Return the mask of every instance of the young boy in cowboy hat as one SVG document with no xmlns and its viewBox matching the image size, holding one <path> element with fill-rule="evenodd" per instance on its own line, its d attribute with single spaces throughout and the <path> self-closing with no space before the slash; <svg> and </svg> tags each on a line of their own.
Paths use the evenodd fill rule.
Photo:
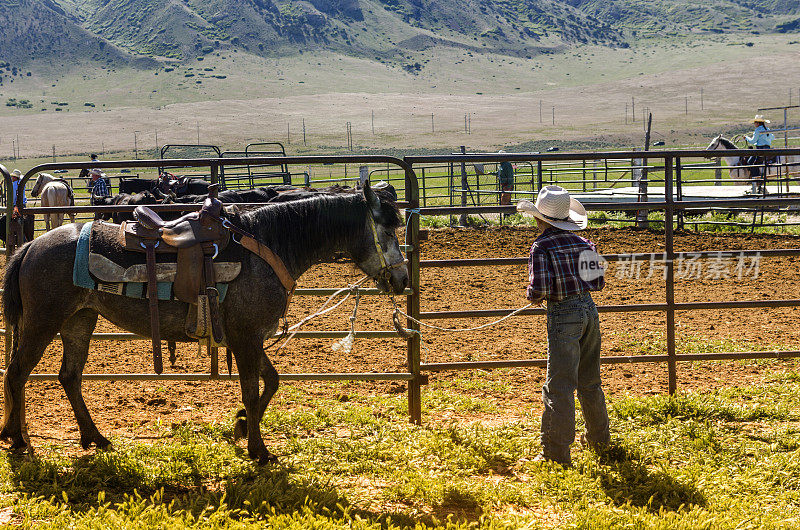
<svg viewBox="0 0 800 530">
<path fill-rule="evenodd" d="M 560 186 L 546 186 L 539 192 L 535 205 L 528 201 L 520 201 L 517 206 L 518 212 L 535 217 L 542 232 L 532 245 L 529 258 L 529 284 L 527 288 L 527 299 L 537 304 L 547 301 L 548 358 L 546 379 L 542 393 L 544 408 L 542 417 L 541 438 L 544 459 L 554 461 L 566 466 L 571 465 L 570 446 L 575 438 L 575 390 L 581 403 L 587 431 L 581 438 L 596 450 L 606 447 L 610 440 L 608 415 L 600 377 L 600 354 L 601 338 L 598 312 L 589 292 L 604 288 L 604 267 L 594 243 L 573 233 L 586 228 L 588 221 L 586 210 Z"/>
</svg>

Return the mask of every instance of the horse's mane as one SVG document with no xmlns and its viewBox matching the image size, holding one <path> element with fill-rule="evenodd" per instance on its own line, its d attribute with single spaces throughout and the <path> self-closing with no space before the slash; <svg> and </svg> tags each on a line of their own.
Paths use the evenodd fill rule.
<svg viewBox="0 0 800 530">
<path fill-rule="evenodd" d="M 282 257 L 291 270 L 327 257 L 331 250 L 346 248 L 348 242 L 362 234 L 366 227 L 366 216 L 369 212 L 366 201 L 361 193 L 318 194 L 308 198 L 280 203 L 271 203 L 255 210 L 232 216 L 232 222 L 252 234 Z M 381 217 L 378 221 L 385 226 L 393 229 L 402 225 L 400 214 L 393 201 L 381 190 L 375 190 L 381 201 Z"/>
<path fill-rule="evenodd" d="M 719 136 L 719 142 L 727 149 L 739 149 L 733 142 L 722 136 Z"/>
</svg>

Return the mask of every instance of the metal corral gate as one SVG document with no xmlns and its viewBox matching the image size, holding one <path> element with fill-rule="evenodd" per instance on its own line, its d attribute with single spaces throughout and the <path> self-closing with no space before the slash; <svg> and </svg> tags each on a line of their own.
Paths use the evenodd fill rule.
<svg viewBox="0 0 800 530">
<path fill-rule="evenodd" d="M 618 254 L 604 255 L 605 260 L 614 261 L 655 258 L 663 260 L 665 271 L 665 300 L 661 303 L 598 306 L 598 312 L 666 312 L 667 353 L 658 355 L 616 356 L 603 356 L 600 361 L 606 364 L 668 362 L 669 394 L 675 393 L 677 386 L 677 361 L 748 359 L 800 357 L 800 351 L 754 351 L 715 353 L 681 354 L 676 352 L 675 327 L 675 312 L 696 310 L 768 308 L 800 306 L 800 299 L 675 303 L 675 261 L 686 256 L 694 258 L 800 256 L 800 249 L 751 249 L 743 251 L 709 251 L 682 253 L 675 253 L 673 237 L 676 213 L 692 209 L 786 207 L 800 205 L 800 198 L 756 198 L 704 201 L 674 201 L 676 173 L 680 179 L 681 159 L 694 158 L 710 158 L 719 156 L 719 152 L 700 150 L 671 150 L 650 152 L 634 151 L 591 153 L 503 154 L 440 156 L 413 156 L 404 158 L 411 166 L 427 164 L 458 163 L 498 163 L 504 161 L 550 163 L 561 161 L 646 158 L 663 161 L 665 191 L 663 201 L 584 204 L 588 211 L 664 211 L 665 252 L 655 254 Z M 528 359 L 441 363 L 420 363 L 420 370 L 424 372 L 434 371 L 546 366 L 546 359 Z M 408 313 L 420 320 L 445 319 L 458 319 L 505 316 L 516 310 L 506 308 L 457 311 L 437 311 L 419 312 L 420 295 L 412 297 L 414 313 Z M 447 260 L 424 260 L 412 263 L 419 268 L 512 265 L 526 266 L 528 257 L 515 258 L 457 259 Z M 452 207 L 421 207 L 419 215 L 455 215 L 475 213 L 515 213 L 515 206 Z M 800 155 L 800 149 L 772 149 L 775 156 Z M 418 341 L 411 341 L 409 358 L 418 359 L 420 354 Z M 546 309 L 533 308 L 522 311 L 517 315 L 546 315 Z M 726 156 L 751 156 L 752 150 L 726 150 Z M 415 294 L 419 292 L 420 283 L 412 283 Z M 419 280 L 419 272 L 415 271 L 413 278 L 415 282 Z"/>
<path fill-rule="evenodd" d="M 124 161 L 104 161 L 96 163 L 50 163 L 38 165 L 27 172 L 20 181 L 17 202 L 22 206 L 21 195 L 27 182 L 39 172 L 58 169 L 75 170 L 94 167 L 111 168 L 129 168 L 174 167 L 209 168 L 212 183 L 219 182 L 220 170 L 225 166 L 307 164 L 335 164 L 344 163 L 367 164 L 387 164 L 399 167 L 405 174 L 405 198 L 397 203 L 400 208 L 415 210 L 418 206 L 418 192 L 416 179 L 412 169 L 403 160 L 385 156 L 317 156 L 295 157 L 249 157 L 227 158 L 140 160 Z M 280 374 L 281 380 L 382 380 L 409 381 L 409 403 L 413 418 L 419 422 L 421 406 L 419 390 L 423 381 L 419 366 L 419 357 L 407 359 L 408 372 L 369 373 L 302 373 Z M 101 373 L 83 374 L 83 380 L 188 380 L 197 381 L 219 379 L 238 379 L 238 374 L 225 375 L 219 372 L 219 353 L 215 348 L 210 351 L 210 369 L 208 373 L 170 374 L 139 373 L 135 374 L 115 374 Z M 132 206 L 73 206 L 69 207 L 19 207 L 21 214 L 121 212 L 134 210 Z M 308 331 L 296 333 L 295 337 L 318 338 L 341 338 L 346 336 L 350 331 Z M 103 340 L 149 340 L 148 338 L 129 333 L 95 333 L 92 338 Z M 201 205 L 173 204 L 149 206 L 156 211 L 181 211 L 198 210 Z M 374 331 L 356 331 L 356 338 L 381 338 L 400 337 L 396 331 Z M 419 271 L 416 239 L 411 238 L 410 245 L 404 247 L 413 270 Z M 335 288 L 295 289 L 296 295 L 330 295 L 339 290 Z M 4 330 L 5 342 L 5 367 L 9 362 L 11 343 L 11 329 L 6 325 Z M 0 165 L 0 172 L 7 190 L 12 190 L 11 177 L 6 168 Z M 418 351 L 419 336 L 407 340 L 407 353 Z M 30 378 L 37 380 L 57 380 L 59 374 L 32 374 Z M 415 313 L 411 289 L 406 289 L 407 310 L 410 314 Z M 419 235 L 418 216 L 413 216 L 409 226 L 410 234 Z M 6 214 L 8 220 L 13 216 L 13 201 L 7 201 Z M 378 290 L 360 288 L 359 293 L 370 295 L 380 294 Z M 11 223 L 7 223 L 6 232 L 7 241 L 11 241 Z M 6 260 L 14 250 L 9 244 L 6 249 Z M 413 281 L 418 284 L 418 275 Z"/>
<path fill-rule="evenodd" d="M 510 314 L 514 309 L 499 308 L 463 311 L 420 311 L 420 274 L 421 268 L 506 265 L 525 265 L 528 257 L 442 260 L 420 260 L 419 249 L 420 236 L 419 215 L 453 215 L 475 213 L 514 213 L 514 206 L 446 207 L 419 208 L 419 191 L 414 166 L 424 164 L 519 161 L 530 162 L 547 162 L 642 158 L 643 152 L 624 151 L 600 153 L 493 154 L 406 157 L 402 159 L 382 156 L 329 156 L 193 159 L 169 160 L 170 165 L 210 168 L 211 180 L 217 182 L 221 166 L 255 164 L 317 164 L 326 163 L 391 164 L 403 170 L 405 177 L 404 201 L 400 201 L 399 206 L 406 209 L 408 256 L 411 286 L 407 293 L 407 314 L 418 320 L 500 317 Z M 647 159 L 663 160 L 665 191 L 665 201 L 619 203 L 597 203 L 585 206 L 593 211 L 665 211 L 665 252 L 652 255 L 664 258 L 665 276 L 665 300 L 661 303 L 598 306 L 599 312 L 666 312 L 667 354 L 630 356 L 604 356 L 601 361 L 607 364 L 649 362 L 667 362 L 670 392 L 675 393 L 677 386 L 677 361 L 774 358 L 800 357 L 800 351 L 784 351 L 681 354 L 676 352 L 675 329 L 675 311 L 763 308 L 800 306 L 800 299 L 676 303 L 674 299 L 675 283 L 675 261 L 684 256 L 675 252 L 673 237 L 676 212 L 711 207 L 708 201 L 674 201 L 675 170 L 680 171 L 681 159 L 714 157 L 719 153 L 699 150 L 648 151 Z M 410 421 L 421 423 L 421 387 L 427 380 L 427 371 L 546 366 L 546 359 L 508 360 L 447 363 L 420 363 L 421 343 L 419 332 L 407 339 L 407 372 L 389 373 L 332 373 L 280 374 L 283 380 L 407 380 Z M 218 356 L 213 352 L 210 373 L 184 374 L 85 374 L 83 379 L 136 379 L 204 380 L 237 378 L 219 373 Z M 157 167 L 165 164 L 165 160 L 43 164 L 28 171 L 22 179 L 23 183 L 40 171 L 60 169 L 143 167 Z M 713 201 L 713 208 L 747 208 L 800 206 L 800 198 L 749 198 Z M 732 256 L 800 256 L 800 249 L 752 249 L 744 251 L 708 251 L 687 253 L 692 257 L 709 258 Z M 131 206 L 79 206 L 56 208 L 24 208 L 25 213 L 131 211 Z M 345 337 L 346 331 L 331 332 L 305 332 L 297 336 L 321 338 Z M 608 261 L 648 258 L 648 253 L 604 255 Z M 355 334 L 360 338 L 397 336 L 393 331 L 368 331 Z M 150 340 L 131 334 L 96 334 L 95 338 Z M 166 205 L 153 208 L 168 211 L 198 209 L 200 205 Z M 799 155 L 800 149 L 774 149 L 774 155 Z M 527 309 L 519 315 L 544 315 L 545 309 Z M 58 374 L 34 374 L 32 379 L 56 379 Z M 10 190 L 10 174 L 0 165 L 0 172 Z M 330 294 L 336 289 L 315 289 L 305 294 Z M 10 331 L 5 327 L 6 362 L 10 345 Z M 730 151 L 725 155 L 739 156 L 753 154 L 747 150 Z M 408 320 L 407 327 L 419 331 L 419 325 Z M 10 200 L 6 214 L 11 217 L 12 209 Z"/>
</svg>

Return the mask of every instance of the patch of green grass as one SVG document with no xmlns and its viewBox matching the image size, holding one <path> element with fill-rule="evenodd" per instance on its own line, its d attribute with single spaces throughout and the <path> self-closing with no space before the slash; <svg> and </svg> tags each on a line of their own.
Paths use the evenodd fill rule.
<svg viewBox="0 0 800 530">
<path fill-rule="evenodd" d="M 800 419 L 795 404 L 800 385 L 798 372 L 774 367 L 763 384 L 747 388 L 735 387 L 716 392 L 643 397 L 620 396 L 609 403 L 613 445 L 600 453 L 573 447 L 573 469 L 531 460 L 540 451 L 538 413 L 524 414 L 512 422 L 437 421 L 417 426 L 407 423 L 404 395 L 363 395 L 346 384 L 333 385 L 331 394 L 353 392 L 354 399 L 316 398 L 300 385 L 285 385 L 262 423 L 270 448 L 280 455 L 281 464 L 261 467 L 251 462 L 242 448 L 232 442 L 230 427 L 213 424 L 176 424 L 152 444 L 115 438 L 115 450 L 67 457 L 59 444 L 39 448 L 33 458 L 7 454 L 0 458 L 0 505 L 11 508 L 12 525 L 45 527 L 362 528 L 396 528 L 645 527 L 676 528 L 793 527 L 800 516 Z M 436 418 L 466 404 L 469 412 L 475 391 L 503 392 L 503 381 L 490 381 L 483 387 L 470 377 L 432 385 L 424 391 L 425 418 Z M 479 412 L 490 418 L 500 411 L 494 406 Z"/>
</svg>

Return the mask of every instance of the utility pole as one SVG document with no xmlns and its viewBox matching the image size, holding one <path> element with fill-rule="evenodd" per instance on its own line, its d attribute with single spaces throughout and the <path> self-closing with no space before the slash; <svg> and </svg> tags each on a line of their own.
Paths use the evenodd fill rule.
<svg viewBox="0 0 800 530">
<path fill-rule="evenodd" d="M 688 115 L 688 96 L 685 96 L 685 115 Z"/>
<path fill-rule="evenodd" d="M 287 124 L 287 145 L 290 145 L 290 125 L 288 121 Z"/>
<path fill-rule="evenodd" d="M 631 98 L 632 120 L 632 122 L 635 122 L 635 99 L 633 95 Z"/>
<path fill-rule="evenodd" d="M 552 124 L 555 125 L 555 106 L 553 106 L 552 109 Z"/>
<path fill-rule="evenodd" d="M 434 119 L 434 115 L 435 114 L 431 113 L 431 121 L 432 133 L 435 133 Z"/>
<path fill-rule="evenodd" d="M 373 137 L 375 135 L 374 122 L 374 110 L 372 110 L 371 113 L 371 125 L 372 133 Z"/>
<path fill-rule="evenodd" d="M 52 153 L 53 161 L 55 164 L 56 160 L 56 148 L 54 144 L 52 147 Z"/>
<path fill-rule="evenodd" d="M 134 131 L 134 143 L 135 159 L 138 159 L 138 144 L 137 139 L 138 141 L 137 134 L 141 131 Z"/>
<path fill-rule="evenodd" d="M 306 130 L 304 117 L 302 121 L 303 133 L 303 141 L 304 147 L 306 144 Z"/>
<path fill-rule="evenodd" d="M 540 98 L 539 105 L 539 111 L 540 123 L 544 122 L 543 121 L 542 110 L 542 101 Z"/>
<path fill-rule="evenodd" d="M 197 138 L 197 145 L 200 145 L 200 132 L 199 121 L 196 122 Z"/>
<path fill-rule="evenodd" d="M 625 123 L 627 126 L 628 122 L 628 104 L 626 101 L 625 108 Z"/>
</svg>

